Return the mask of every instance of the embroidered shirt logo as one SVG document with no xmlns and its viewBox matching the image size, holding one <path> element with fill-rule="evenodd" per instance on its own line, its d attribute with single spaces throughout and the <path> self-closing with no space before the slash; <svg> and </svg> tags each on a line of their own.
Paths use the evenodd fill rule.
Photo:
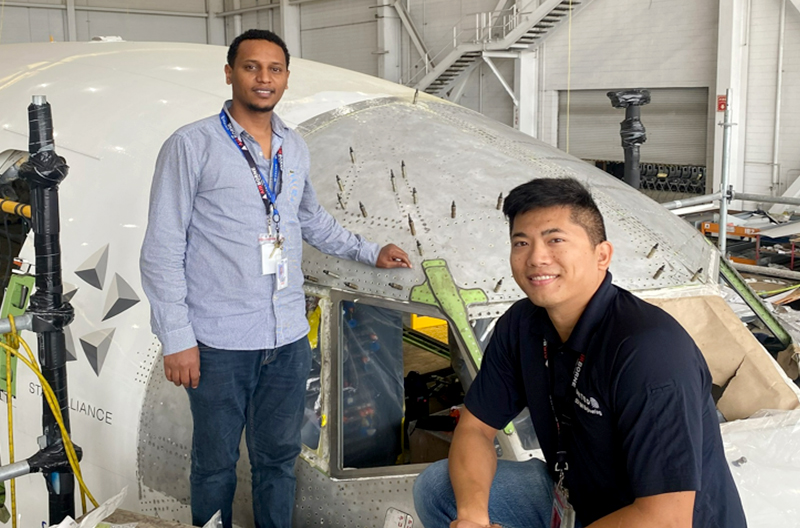
<svg viewBox="0 0 800 528">
<path fill-rule="evenodd" d="M 594 397 L 587 397 L 580 392 L 580 391 L 576 389 L 576 394 L 575 403 L 579 408 L 588 413 L 599 416 L 603 416 L 602 412 L 599 408 L 599 404 Z"/>
</svg>

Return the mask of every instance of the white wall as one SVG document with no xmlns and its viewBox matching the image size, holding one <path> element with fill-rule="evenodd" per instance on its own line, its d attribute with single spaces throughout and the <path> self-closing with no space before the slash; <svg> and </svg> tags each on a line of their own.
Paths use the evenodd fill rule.
<svg viewBox="0 0 800 528">
<path fill-rule="evenodd" d="M 15 0 L 12 6 L 6 5 L 2 11 L 0 44 L 13 43 L 79 40 L 85 41 L 97 36 L 120 36 L 125 40 L 140 41 L 207 42 L 206 13 L 205 0 L 182 0 L 178 2 L 165 2 L 158 0 L 137 0 L 133 2 L 122 0 L 75 0 L 76 35 L 69 35 L 65 0 Z M 32 7 L 20 7 L 19 4 L 27 4 Z"/>
<path fill-rule="evenodd" d="M 712 128 L 715 116 L 716 45 L 717 39 L 717 2 L 689 0 L 594 0 L 574 15 L 570 41 L 567 21 L 554 30 L 543 43 L 542 90 L 541 139 L 557 146 L 557 96 L 554 92 L 568 89 L 567 68 L 570 53 L 571 71 L 569 86 L 571 90 L 607 90 L 625 88 L 709 88 L 708 128 Z M 708 133 L 707 157 L 709 166 L 713 159 L 713 133 Z M 642 122 L 647 125 L 647 106 L 642 108 Z M 620 109 L 620 122 L 625 114 Z"/>
<path fill-rule="evenodd" d="M 772 166 L 775 135 L 774 131 L 779 39 L 779 20 L 782 0 L 757 0 L 752 3 L 749 38 L 749 68 L 747 98 L 747 125 L 745 145 L 744 192 L 780 195 L 800 174 L 800 105 L 796 94 L 800 93 L 800 13 L 789 1 L 786 8 L 784 52 L 783 63 L 783 84 L 781 102 L 781 123 L 779 135 L 779 172 L 777 184 L 772 190 Z"/>
</svg>

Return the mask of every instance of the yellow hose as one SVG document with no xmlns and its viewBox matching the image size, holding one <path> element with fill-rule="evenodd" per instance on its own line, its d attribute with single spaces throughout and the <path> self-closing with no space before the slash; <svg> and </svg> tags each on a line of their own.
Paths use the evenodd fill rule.
<svg viewBox="0 0 800 528">
<path fill-rule="evenodd" d="M 31 206 L 29 205 L 20 203 L 5 199 L 0 199 L 0 210 L 6 213 L 24 217 L 30 219 L 31 217 Z"/>
<path fill-rule="evenodd" d="M 7 405 L 8 419 L 9 453 L 9 464 L 15 463 L 13 429 L 12 385 L 11 353 L 9 352 L 10 346 L 5 351 Z M 10 479 L 10 496 L 11 506 L 12 528 L 17 528 L 16 495 L 15 479 Z M 16 333 L 16 327 L 12 316 L 10 319 L 11 331 L 7 336 L 9 344 L 18 348 L 19 342 L 15 339 Z"/>
<path fill-rule="evenodd" d="M 73 472 L 79 484 L 81 492 L 83 511 L 86 512 L 85 498 L 87 495 L 94 507 L 100 506 L 87 487 L 83 479 L 77 455 L 74 446 L 66 429 L 57 399 L 51 387 L 41 372 L 29 346 L 16 332 L 12 316 L 8 316 L 12 326 L 12 332 L 9 336 L 23 347 L 28 357 L 24 357 L 19 351 L 1 342 L 0 347 L 5 349 L 7 359 L 11 354 L 16 357 L 33 371 L 40 381 L 45 398 L 59 426 L 67 457 Z M 8 401 L 11 401 L 9 377 L 7 374 Z M 7 360 L 7 373 L 10 373 L 10 361 Z M 12 503 L 12 510 L 16 505 Z M 8 429 L 11 431 L 11 422 Z M 12 486 L 12 495 L 14 489 Z"/>
</svg>

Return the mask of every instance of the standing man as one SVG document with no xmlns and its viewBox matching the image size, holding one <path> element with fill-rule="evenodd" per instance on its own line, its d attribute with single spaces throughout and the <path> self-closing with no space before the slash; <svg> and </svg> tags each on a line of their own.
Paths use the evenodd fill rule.
<svg viewBox="0 0 800 528">
<path fill-rule="evenodd" d="M 187 388 L 194 423 L 191 470 L 192 523 L 201 527 L 218 510 L 222 510 L 224 527 L 231 527 L 240 439 L 244 428 L 252 469 L 252 487 L 255 523 L 258 528 L 290 527 L 295 493 L 294 463 L 300 452 L 300 434 L 306 382 L 311 362 L 301 266 L 303 240 L 328 254 L 384 268 L 411 267 L 406 252 L 391 244 L 382 248 L 342 228 L 318 202 L 309 177 L 310 156 L 304 140 L 272 112 L 287 88 L 289 53 L 283 41 L 271 31 L 249 30 L 235 39 L 229 49 L 224 74 L 233 94 L 220 113 L 178 129 L 164 144 L 158 158 L 151 193 L 149 220 L 141 255 L 142 284 L 151 305 L 153 330 L 162 344 L 166 379 Z"/>
<path fill-rule="evenodd" d="M 608 270 L 614 248 L 606 239 L 602 217 L 588 190 L 573 179 L 535 179 L 512 190 L 503 207 L 511 228 L 511 268 L 516 281 L 528 298 L 517 302 L 499 320 L 477 376 L 466 397 L 464 412 L 456 429 L 448 461 L 434 464 L 418 477 L 414 491 L 416 509 L 425 528 L 477 528 L 500 525 L 506 528 L 570 527 L 579 526 L 594 528 L 745 528 L 745 516 L 724 455 L 707 364 L 691 338 L 671 316 L 613 284 Z M 547 463 L 535 459 L 525 462 L 498 461 L 493 444 L 495 434 L 527 406 Z"/>
</svg>

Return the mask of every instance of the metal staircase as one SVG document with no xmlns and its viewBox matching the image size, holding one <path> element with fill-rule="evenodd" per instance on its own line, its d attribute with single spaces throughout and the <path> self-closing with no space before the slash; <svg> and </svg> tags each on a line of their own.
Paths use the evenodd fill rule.
<svg viewBox="0 0 800 528">
<path fill-rule="evenodd" d="M 592 0 L 533 0 L 520 9 L 514 6 L 509 9 L 475 14 L 464 18 L 453 29 L 453 41 L 434 57 L 424 56 L 416 66 L 417 71 L 405 84 L 434 95 L 441 94 L 457 79 L 477 65 L 485 51 L 511 51 L 527 49 L 538 43 L 561 22 L 567 20 L 570 11 L 574 14 L 579 8 L 587 4 Z"/>
</svg>

